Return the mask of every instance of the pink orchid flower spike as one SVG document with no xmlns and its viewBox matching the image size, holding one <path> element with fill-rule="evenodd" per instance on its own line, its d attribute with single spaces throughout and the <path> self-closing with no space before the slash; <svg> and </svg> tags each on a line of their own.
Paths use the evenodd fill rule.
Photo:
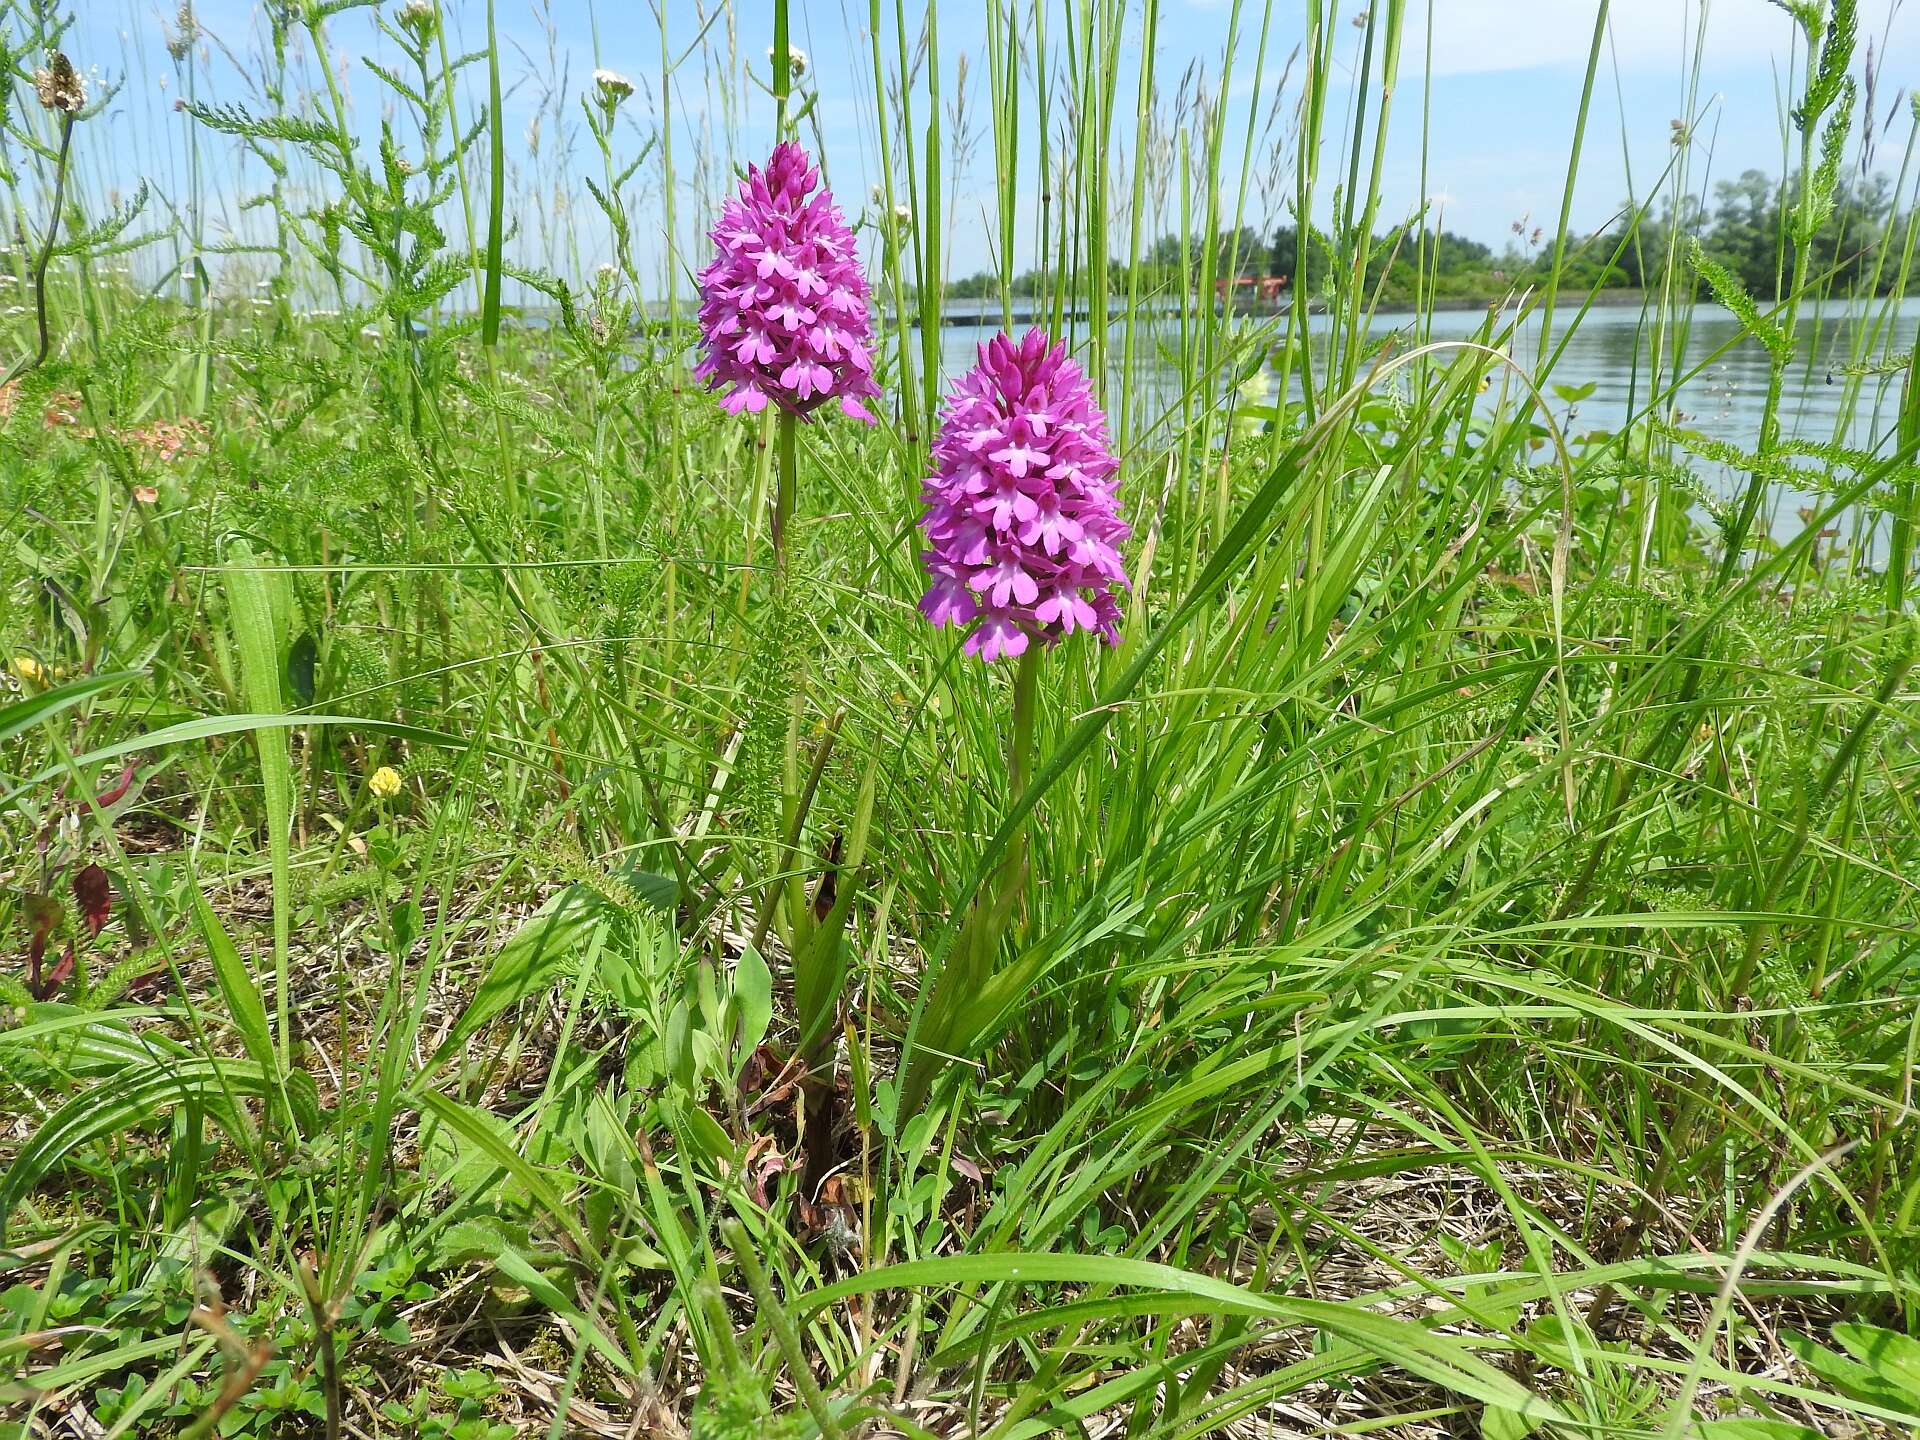
<svg viewBox="0 0 1920 1440">
<path fill-rule="evenodd" d="M 850 230 L 827 189 L 813 194 L 820 180 L 804 148 L 793 142 L 778 143 L 764 170 L 753 165 L 710 233 L 716 255 L 698 277 L 701 296 L 699 319 L 704 354 L 694 373 L 712 389 L 725 391 L 721 405 L 731 413 L 761 413 L 770 401 L 786 413 L 802 419 L 831 399 L 849 416 L 871 423 L 874 418 L 864 402 L 880 394 L 874 382 L 868 289 Z"/>
<path fill-rule="evenodd" d="M 1082 370 L 1042 329 L 1034 328 L 1018 343 L 1003 332 L 979 347 L 979 360 L 952 391 L 932 453 L 936 472 L 923 483 L 925 562 L 932 582 L 919 607 L 934 626 L 970 625 L 965 651 L 986 661 L 1021 655 L 1035 638 L 1050 645 L 1080 629 L 1097 632 L 1108 645 L 1118 644 L 1119 596 L 1128 583 L 1118 549 L 1131 532 L 1118 513 L 1115 458 L 1105 421 Z"/>
</svg>

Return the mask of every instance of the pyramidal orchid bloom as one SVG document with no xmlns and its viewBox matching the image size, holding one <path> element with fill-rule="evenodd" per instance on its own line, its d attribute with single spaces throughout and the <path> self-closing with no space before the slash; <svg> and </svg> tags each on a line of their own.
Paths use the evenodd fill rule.
<svg viewBox="0 0 1920 1440">
<path fill-rule="evenodd" d="M 803 418 L 832 398 L 847 415 L 872 423 L 864 402 L 879 396 L 872 374 L 869 292 L 851 232 L 827 189 L 813 194 L 820 180 L 805 150 L 794 142 L 777 144 L 764 170 L 751 165 L 737 193 L 726 201 L 711 235 L 716 255 L 698 277 L 701 299 L 699 318 L 704 354 L 694 373 L 711 389 L 724 390 L 723 407 L 731 413 L 761 413 L 770 401 L 787 414 Z"/>
<path fill-rule="evenodd" d="M 1003 332 L 979 347 L 978 363 L 955 385 L 932 451 L 935 473 L 924 482 L 922 526 L 930 546 L 923 556 L 932 582 L 919 607 L 934 626 L 971 625 L 965 651 L 988 662 L 1024 653 L 1034 638 L 1050 645 L 1078 630 L 1096 631 L 1110 646 L 1118 644 L 1119 594 L 1129 584 L 1117 549 L 1131 532 L 1117 512 L 1117 467 L 1104 417 L 1079 366 L 1037 326 L 1017 342 Z"/>
</svg>

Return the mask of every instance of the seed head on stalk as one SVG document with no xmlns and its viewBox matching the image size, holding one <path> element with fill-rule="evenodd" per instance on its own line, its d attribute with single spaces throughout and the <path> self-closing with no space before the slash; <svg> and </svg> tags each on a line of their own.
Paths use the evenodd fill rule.
<svg viewBox="0 0 1920 1440">
<path fill-rule="evenodd" d="M 76 115 L 85 107 L 86 93 L 84 81 L 64 52 L 53 51 L 47 66 L 36 69 L 34 76 L 37 97 L 44 108 L 70 116 Z"/>
</svg>

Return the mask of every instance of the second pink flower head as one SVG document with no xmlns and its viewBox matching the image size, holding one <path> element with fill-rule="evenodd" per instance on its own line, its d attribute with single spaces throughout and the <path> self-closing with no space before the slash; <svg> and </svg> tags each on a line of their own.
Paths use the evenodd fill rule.
<svg viewBox="0 0 1920 1440">
<path fill-rule="evenodd" d="M 694 372 L 712 388 L 726 390 L 722 405 L 731 412 L 760 413 L 770 400 L 787 412 L 804 417 L 831 398 L 850 416 L 872 422 L 864 401 L 879 395 L 872 374 L 869 292 L 850 231 L 827 190 L 813 196 L 819 178 L 802 146 L 784 141 L 776 146 L 765 169 L 751 166 L 736 195 L 728 199 L 710 236 L 716 247 L 714 259 L 698 276 L 701 295 L 699 318 L 705 354 Z"/>
<path fill-rule="evenodd" d="M 979 347 L 979 363 L 961 379 L 951 395 L 933 451 L 935 473 L 923 485 L 924 527 L 930 546 L 924 558 L 933 582 L 919 606 L 933 625 L 972 625 L 965 649 L 987 661 L 1022 654 L 1034 637 L 1050 643 L 1077 630 L 1096 630 L 1108 644 L 1118 644 L 1119 594 L 1128 584 L 1118 549 L 1131 532 L 1118 513 L 1115 485 L 1117 466 L 1102 413 L 1081 370 L 1043 330 L 1035 327 L 1018 343 L 1003 333 Z"/>
</svg>

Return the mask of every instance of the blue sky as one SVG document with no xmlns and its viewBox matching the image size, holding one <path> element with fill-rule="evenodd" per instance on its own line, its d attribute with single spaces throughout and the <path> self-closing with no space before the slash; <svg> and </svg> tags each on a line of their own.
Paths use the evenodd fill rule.
<svg viewBox="0 0 1920 1440">
<path fill-rule="evenodd" d="M 1598 0 L 1433 0 L 1429 70 L 1427 0 L 1409 0 L 1410 21 L 1385 171 L 1387 219 L 1402 217 L 1428 196 L 1451 228 L 1500 247 L 1517 221 L 1553 228 Z M 1576 229 L 1602 226 L 1630 190 L 1644 194 L 1672 158 L 1672 122 L 1686 113 L 1695 42 L 1702 39 L 1690 184 L 1697 191 L 1749 167 L 1781 168 L 1781 90 L 1794 59 L 1792 22 L 1768 0 L 1707 1 L 1617 0 L 1614 5 L 1573 212 Z M 539 99 L 557 73 L 577 92 L 598 62 L 641 83 L 622 142 L 631 145 L 656 124 L 662 43 L 652 4 L 667 5 L 669 50 L 682 51 L 719 0 L 499 0 L 516 178 L 590 203 L 571 172 L 599 167 L 577 134 L 570 162 Z M 80 0 L 70 51 L 127 87 L 92 137 L 92 183 L 129 190 L 137 173 L 178 202 L 187 189 L 183 118 L 170 108 L 177 85 L 163 43 L 178 0 Z M 848 209 L 861 207 L 877 174 L 866 0 L 794 0 L 794 40 L 808 52 L 829 176 Z M 697 149 L 753 157 L 767 148 L 772 102 L 742 77 L 687 66 L 674 79 L 677 198 L 683 217 L 725 176 L 692 170 Z M 971 167 L 958 180 L 950 250 L 954 274 L 990 264 L 992 146 L 984 127 L 985 75 L 981 7 L 950 0 L 940 16 L 941 86 L 951 102 L 963 56 L 980 133 Z M 1920 0 L 1862 0 L 1862 47 L 1871 42 L 1878 67 L 1877 168 L 1897 171 L 1913 119 L 1904 96 L 1920 83 Z M 262 28 L 256 0 L 199 0 L 201 81 L 213 95 L 244 102 Z M 1158 70 L 1164 94 L 1191 63 L 1216 76 L 1230 35 L 1235 0 L 1162 0 Z M 380 113 L 379 88 L 358 57 L 393 53 L 361 13 L 333 20 L 329 39 L 345 70 L 357 124 L 371 134 Z M 207 151 L 201 192 L 219 228 L 245 233 L 242 198 L 260 184 L 223 143 Z M 772 29 L 772 0 L 738 0 L 707 34 L 761 72 Z M 1243 0 L 1227 131 L 1237 151 L 1253 93 L 1261 0 Z M 1258 82 L 1264 106 L 1298 39 L 1300 0 L 1274 0 L 1267 59 Z M 539 255 L 540 214 L 520 213 L 522 257 L 597 263 L 605 234 L 591 219 L 575 223 L 578 255 Z M 1122 56 L 1124 98 L 1115 146 L 1131 145 L 1139 41 L 1130 34 Z M 484 41 L 483 0 L 442 0 L 462 47 Z M 660 252 L 658 171 L 642 173 L 646 232 L 637 237 L 642 256 Z M 1357 60 L 1359 0 L 1328 1 L 1338 11 L 1342 75 Z M 1343 146 L 1342 93 L 1335 87 L 1329 146 Z M 1429 117 L 1424 184 L 1421 151 L 1423 109 Z M 578 102 L 561 109 L 577 129 Z M 1055 39 L 1065 28 L 1054 0 Z"/>
</svg>

